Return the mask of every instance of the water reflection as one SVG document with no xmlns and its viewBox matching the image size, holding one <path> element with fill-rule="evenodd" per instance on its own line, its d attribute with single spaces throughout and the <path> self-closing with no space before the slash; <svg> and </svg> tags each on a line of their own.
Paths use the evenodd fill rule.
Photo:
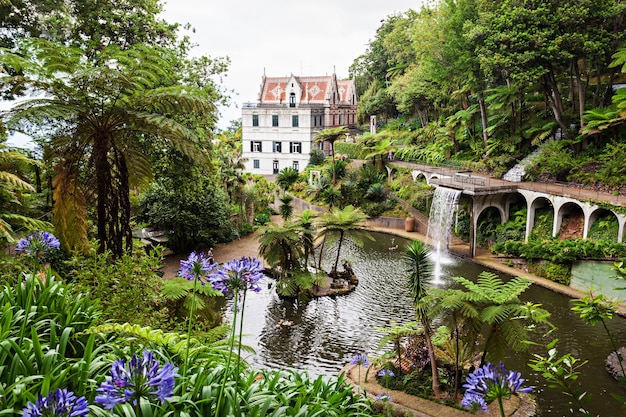
<svg viewBox="0 0 626 417">
<path fill-rule="evenodd" d="M 244 320 L 244 343 L 254 348 L 257 352 L 246 359 L 255 367 L 276 369 L 293 368 L 307 371 L 314 375 L 336 375 L 355 353 L 361 352 L 373 357 L 381 353 L 377 346 L 384 334 L 375 327 L 389 327 L 392 319 L 401 324 L 414 320 L 414 311 L 406 284 L 406 274 L 402 260 L 405 240 L 395 237 L 398 250 L 390 251 L 392 235 L 372 233 L 376 241 L 365 240 L 362 248 L 350 241 L 343 243 L 342 258 L 350 260 L 360 282 L 355 292 L 339 297 L 325 297 L 304 302 L 278 299 L 273 289 L 265 285 L 263 292 L 248 294 Z M 580 379 L 584 386 L 592 395 L 590 410 L 603 416 L 626 415 L 626 409 L 610 397 L 610 393 L 626 394 L 604 369 L 604 361 L 610 350 L 602 326 L 588 327 L 571 310 L 568 298 L 533 284 L 524 294 L 524 300 L 540 303 L 552 314 L 552 321 L 559 330 L 537 342 L 544 345 L 554 338 L 559 338 L 558 348 L 560 353 L 570 352 L 576 357 L 589 360 Z M 565 404 L 569 399 L 555 390 L 545 388 L 545 382 L 539 375 L 533 375 L 527 365 L 531 354 L 513 354 L 504 361 L 508 368 L 521 371 L 530 384 L 538 387 L 538 402 L 542 415 L 572 415 Z M 461 259 L 452 257 L 453 261 L 444 264 L 442 274 L 449 286 L 451 276 L 463 276 L 472 280 L 486 268 Z M 618 319 L 610 323 L 611 330 L 623 334 L 624 320 Z M 333 249 L 327 249 L 326 254 L 329 258 L 323 265 L 328 270 L 332 261 Z M 546 355 L 541 347 L 537 352 Z"/>
</svg>

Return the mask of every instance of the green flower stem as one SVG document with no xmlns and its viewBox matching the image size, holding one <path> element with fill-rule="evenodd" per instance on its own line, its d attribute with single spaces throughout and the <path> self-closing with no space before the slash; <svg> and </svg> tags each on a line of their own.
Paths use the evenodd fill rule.
<svg viewBox="0 0 626 417">
<path fill-rule="evenodd" d="M 141 408 L 141 398 L 137 398 L 135 408 L 135 416 L 137 417 L 141 417 L 143 416 Z"/>
<path fill-rule="evenodd" d="M 240 321 L 238 345 L 236 374 L 238 378 L 239 377 L 241 349 L 242 345 L 243 323 L 244 312 L 247 292 L 245 288 L 243 292 L 243 297 L 242 304 Z"/>
<path fill-rule="evenodd" d="M 224 393 L 227 378 L 230 367 L 231 360 L 234 344 L 237 314 L 238 295 L 238 291 L 235 291 L 233 301 L 234 304 L 233 321 L 231 336 L 229 344 L 229 349 L 226 367 L 223 378 L 222 385 L 221 389 L 218 396 L 218 400 L 216 410 L 216 416 L 219 415 L 220 406 Z"/>
<path fill-rule="evenodd" d="M 500 412 L 501 417 L 506 417 L 505 415 L 504 408 L 503 404 L 502 395 L 498 395 L 498 398 L 497 396 Z"/>
<path fill-rule="evenodd" d="M 190 340 L 191 336 L 193 316 L 194 312 L 195 304 L 195 297 L 198 278 L 197 273 L 194 277 L 194 284 L 192 292 L 191 306 L 190 308 L 188 328 L 187 337 L 187 341 L 185 357 L 185 363 L 184 368 L 182 373 L 183 379 L 183 384 L 186 384 L 186 377 L 188 369 L 189 363 Z"/>
</svg>

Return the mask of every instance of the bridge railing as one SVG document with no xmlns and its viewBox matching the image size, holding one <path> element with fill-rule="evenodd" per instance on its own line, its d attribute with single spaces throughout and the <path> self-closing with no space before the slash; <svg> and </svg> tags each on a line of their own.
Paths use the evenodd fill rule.
<svg viewBox="0 0 626 417">
<path fill-rule="evenodd" d="M 563 183 L 529 182 L 519 183 L 520 188 L 528 189 L 533 191 L 544 192 L 552 194 L 575 198 L 583 201 L 587 200 L 600 201 L 616 205 L 626 206 L 626 196 L 622 195 L 598 190 L 594 190 L 573 186 L 569 184 Z"/>
</svg>

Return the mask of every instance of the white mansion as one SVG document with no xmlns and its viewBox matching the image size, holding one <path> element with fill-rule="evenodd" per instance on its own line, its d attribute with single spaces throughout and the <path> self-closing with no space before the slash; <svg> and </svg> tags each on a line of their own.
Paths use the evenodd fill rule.
<svg viewBox="0 0 626 417">
<path fill-rule="evenodd" d="M 259 94 L 258 103 L 244 103 L 242 110 L 242 135 L 243 149 L 242 156 L 246 161 L 246 171 L 263 175 L 276 174 L 287 166 L 301 171 L 307 166 L 311 150 L 315 145 L 315 136 L 320 130 L 342 126 L 346 126 L 352 130 L 356 127 L 356 118 L 357 100 L 354 80 L 339 80 L 335 74 L 329 76 L 313 76 L 263 77 Z M 330 151 L 330 143 L 325 143 L 322 149 L 328 155 Z"/>
</svg>

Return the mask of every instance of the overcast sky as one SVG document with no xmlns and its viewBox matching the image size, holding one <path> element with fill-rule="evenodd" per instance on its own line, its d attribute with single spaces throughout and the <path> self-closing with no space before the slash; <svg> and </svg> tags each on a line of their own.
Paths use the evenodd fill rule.
<svg viewBox="0 0 626 417">
<path fill-rule="evenodd" d="M 229 56 L 231 63 L 223 84 L 228 90 L 234 90 L 232 107 L 220 110 L 222 115 L 218 125 L 222 130 L 230 125 L 230 121 L 241 118 L 241 104 L 245 102 L 256 102 L 262 76 L 314 75 L 330 75 L 334 70 L 339 78 L 347 78 L 349 67 L 355 59 L 366 51 L 369 41 L 374 39 L 382 20 L 390 15 L 404 12 L 410 9 L 420 10 L 422 0 L 228 0 L 224 1 L 188 0 L 165 0 L 164 18 L 169 22 L 188 23 L 196 29 L 191 39 L 199 46 L 193 52 L 197 55 L 208 55 L 212 57 Z"/>
<path fill-rule="evenodd" d="M 213 57 L 229 57 L 231 61 L 228 72 L 222 82 L 226 90 L 233 90 L 231 107 L 220 109 L 221 115 L 218 125 L 222 130 L 230 126 L 230 120 L 241 119 L 241 104 L 245 102 L 256 102 L 263 74 L 271 76 L 305 75 L 309 76 L 330 75 L 334 70 L 339 78 L 346 78 L 350 66 L 358 56 L 362 55 L 387 16 L 405 12 L 410 9 L 419 10 L 423 0 L 185 0 L 164 0 L 164 12 L 162 17 L 169 22 L 188 23 L 195 28 L 195 33 L 188 33 L 197 46 L 193 51 L 193 55 L 207 55 Z M 27 138 L 17 135 L 9 139 L 9 144 L 17 146 L 30 146 Z"/>
</svg>

